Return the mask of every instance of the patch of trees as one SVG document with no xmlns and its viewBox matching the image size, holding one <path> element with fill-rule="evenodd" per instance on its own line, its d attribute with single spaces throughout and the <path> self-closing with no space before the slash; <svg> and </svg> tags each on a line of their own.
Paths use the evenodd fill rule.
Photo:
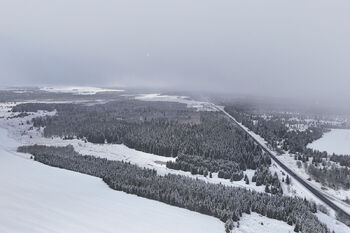
<svg viewBox="0 0 350 233">
<path fill-rule="evenodd" d="M 330 161 L 332 161 L 338 163 L 342 166 L 350 167 L 350 155 L 340 155 L 332 154 L 334 155 L 330 156 Z"/>
<path fill-rule="evenodd" d="M 306 149 L 303 154 L 296 154 L 294 158 L 297 162 L 299 169 L 302 165 L 301 162 L 309 175 L 315 180 L 323 185 L 337 190 L 341 188 L 346 189 L 350 189 L 350 170 L 349 168 L 350 164 L 350 160 L 349 156 L 343 155 L 336 155 L 328 156 L 327 152 L 322 152 L 315 150 L 310 149 Z"/>
<path fill-rule="evenodd" d="M 350 187 L 350 169 L 347 167 L 340 167 L 335 165 L 324 167 L 326 166 L 316 166 L 312 164 L 311 164 L 307 167 L 307 171 L 310 176 L 318 182 L 319 182 L 324 185 L 332 188 L 337 190 L 338 188 L 349 189 Z"/>
<path fill-rule="evenodd" d="M 225 227 L 227 231 L 233 228 L 233 221 L 238 221 L 244 212 L 248 214 L 255 212 L 267 217 L 283 221 L 291 225 L 298 225 L 298 230 L 305 233 L 312 233 L 316 232 L 325 233 L 329 232 L 326 225 L 322 224 L 313 213 L 317 212 L 316 204 L 303 199 L 294 197 L 290 197 L 260 193 L 239 188 L 229 187 L 219 184 L 210 184 L 203 181 L 193 179 L 177 175 L 172 175 L 158 176 L 156 170 L 143 169 L 131 164 L 117 161 L 112 161 L 91 156 L 83 156 L 74 151 L 73 146 L 61 147 L 52 147 L 33 145 L 35 146 L 26 146 L 18 148 L 18 151 L 32 154 L 35 160 L 50 166 L 62 168 L 102 178 L 112 189 L 122 191 L 187 209 L 219 218 L 221 221 L 226 222 Z"/>
<path fill-rule="evenodd" d="M 242 180 L 245 169 L 255 169 L 260 166 L 267 167 L 272 163 L 270 157 L 262 152 L 261 148 L 239 128 L 221 113 L 217 112 L 204 112 L 200 113 L 181 104 L 172 103 L 134 101 L 117 101 L 104 104 L 90 106 L 73 104 L 22 104 L 15 107 L 12 111 L 29 112 L 40 110 L 57 111 L 57 115 L 36 118 L 32 120 L 35 127 L 44 127 L 44 136 L 48 137 L 57 136 L 67 139 L 75 137 L 94 143 L 113 143 L 122 144 L 134 149 L 163 156 L 177 157 L 176 162 L 167 162 L 167 167 L 180 170 L 189 171 L 193 174 L 207 175 L 214 172 L 218 173 L 220 178 L 235 180 Z"/>
<path fill-rule="evenodd" d="M 273 194 L 281 194 L 283 193 L 281 185 L 278 178 L 277 173 L 276 172 L 273 176 L 271 173 L 268 167 L 258 167 L 258 168 L 255 172 L 254 176 L 252 178 L 252 182 L 256 182 L 256 186 L 265 185 L 265 192 Z"/>
<path fill-rule="evenodd" d="M 289 130 L 284 119 L 278 116 L 272 116 L 268 118 L 262 117 L 264 116 L 254 114 L 248 111 L 243 108 L 233 106 L 229 106 L 224 109 L 230 114 L 238 121 L 251 130 L 265 139 L 276 151 L 280 151 L 280 148 L 286 151 L 293 153 L 303 153 L 307 149 L 306 146 L 313 141 L 322 137 L 325 129 L 321 127 L 310 127 L 303 131 Z"/>
</svg>

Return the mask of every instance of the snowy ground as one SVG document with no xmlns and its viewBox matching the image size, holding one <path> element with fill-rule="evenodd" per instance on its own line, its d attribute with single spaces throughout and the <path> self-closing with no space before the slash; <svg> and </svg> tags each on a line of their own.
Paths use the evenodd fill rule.
<svg viewBox="0 0 350 233">
<path fill-rule="evenodd" d="M 182 103 L 186 104 L 189 108 L 194 108 L 198 110 L 199 111 L 217 111 L 217 109 L 213 107 L 211 103 L 193 100 L 186 96 L 165 95 L 160 94 L 142 94 L 134 96 L 136 97 L 134 98 L 138 100 L 149 101 L 158 101 L 175 102 Z"/>
<path fill-rule="evenodd" d="M 83 232 L 87 233 L 94 232 L 128 233 L 159 232 L 215 233 L 224 232 L 224 224 L 215 218 L 139 197 L 110 189 L 101 179 L 61 169 L 50 167 L 22 157 L 17 153 L 13 152 L 18 143 L 8 138 L 6 130 L 0 128 L 0 232 L 9 233 L 40 233 L 55 232 L 70 233 Z"/>
<path fill-rule="evenodd" d="M 239 227 L 234 228 L 232 232 L 235 233 L 255 233 L 259 232 L 268 233 L 290 233 L 294 232 L 294 227 L 289 225 L 284 222 L 276 220 L 272 220 L 268 218 L 256 213 L 249 214 L 251 215 L 243 214 L 243 215 L 239 223 Z"/>
<path fill-rule="evenodd" d="M 67 86 L 62 87 L 56 86 L 58 87 L 44 87 L 40 88 L 40 90 L 49 92 L 58 93 L 70 93 L 76 95 L 93 95 L 99 92 L 122 92 L 125 90 L 113 89 L 106 89 L 94 87 L 80 86 L 65 87 Z"/>
<path fill-rule="evenodd" d="M 323 137 L 315 141 L 308 145 L 308 149 L 309 148 L 315 149 L 321 151 L 325 151 L 329 154 L 343 154 L 350 155 L 350 129 L 332 129 L 331 131 L 324 134 Z"/>
</svg>

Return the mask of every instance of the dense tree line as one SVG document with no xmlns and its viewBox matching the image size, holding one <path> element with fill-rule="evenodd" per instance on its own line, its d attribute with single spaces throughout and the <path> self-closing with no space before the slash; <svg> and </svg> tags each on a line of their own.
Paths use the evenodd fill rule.
<svg viewBox="0 0 350 233">
<path fill-rule="evenodd" d="M 181 104 L 177 103 L 147 102 L 139 101 L 119 101 L 90 106 L 73 104 L 24 104 L 18 105 L 12 110 L 18 112 L 31 112 L 39 110 L 57 111 L 57 115 L 35 118 L 33 122 L 35 127 L 44 127 L 44 133 L 45 137 L 58 136 L 68 139 L 75 137 L 94 143 L 119 143 L 138 150 L 163 156 L 177 157 L 176 161 L 167 163 L 168 168 L 189 171 L 193 174 L 207 175 L 214 172 L 218 172 L 220 178 L 235 180 L 242 180 L 245 169 L 255 169 L 260 166 L 267 167 L 272 163 L 270 157 L 262 152 L 261 148 L 239 128 L 221 113 L 217 112 L 204 112 L 200 113 Z"/>
<path fill-rule="evenodd" d="M 329 231 L 325 225 L 321 223 L 313 213 L 317 211 L 315 203 L 308 202 L 305 199 L 260 193 L 239 188 L 229 187 L 219 184 L 211 184 L 201 181 L 177 175 L 172 175 L 158 176 L 156 170 L 143 169 L 131 164 L 117 161 L 112 161 L 91 156 L 83 156 L 74 151 L 73 146 L 61 147 L 52 147 L 33 145 L 18 148 L 18 151 L 33 154 L 35 160 L 51 166 L 62 168 L 102 178 L 112 189 L 122 191 L 194 211 L 216 217 L 225 222 L 226 230 L 229 231 L 233 226 L 233 222 L 239 220 L 243 213 L 249 214 L 255 212 L 270 218 L 284 221 L 291 225 L 295 224 L 301 232 L 308 233 L 320 232 L 321 233 L 328 233 Z"/>
</svg>

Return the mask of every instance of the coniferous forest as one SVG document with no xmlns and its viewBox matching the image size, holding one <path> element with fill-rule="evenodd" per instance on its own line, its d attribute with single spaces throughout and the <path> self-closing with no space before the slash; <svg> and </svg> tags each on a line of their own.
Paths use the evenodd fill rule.
<svg viewBox="0 0 350 233">
<path fill-rule="evenodd" d="M 207 176 L 213 173 L 218 173 L 218 177 L 235 181 L 243 179 L 243 172 L 247 169 L 257 169 L 256 177 L 262 176 L 264 180 L 261 184 L 271 185 L 275 193 L 282 193 L 279 181 L 273 177 L 268 169 L 262 169 L 270 166 L 271 160 L 269 156 L 263 153 L 259 146 L 239 128 L 220 112 L 199 112 L 194 109 L 188 108 L 185 104 L 173 103 L 134 101 L 116 101 L 103 104 L 91 105 L 75 104 L 44 104 L 38 103 L 20 104 L 12 109 L 16 112 L 34 112 L 39 110 L 58 111 L 54 116 L 46 116 L 33 119 L 34 127 L 44 127 L 44 135 L 48 137 L 57 136 L 67 139 L 75 137 L 94 143 L 112 143 L 123 144 L 131 148 L 145 152 L 168 157 L 177 157 L 176 161 L 167 163 L 168 168 L 186 171 Z"/>
<path fill-rule="evenodd" d="M 226 231 L 229 232 L 244 213 L 249 214 L 253 212 L 294 225 L 301 231 L 305 233 L 311 233 L 318 232 L 325 233 L 329 231 L 325 225 L 321 223 L 313 213 L 317 212 L 316 204 L 300 198 L 266 194 L 239 188 L 228 187 L 220 184 L 211 184 L 198 180 L 177 175 L 172 175 L 158 176 L 156 170 L 144 169 L 128 163 L 98 158 L 91 156 L 84 156 L 74 151 L 73 146 L 59 147 L 52 147 L 35 145 L 19 147 L 18 151 L 32 154 L 36 161 L 55 167 L 62 168 L 98 177 L 102 178 L 112 189 L 122 191 L 169 204 L 219 218 L 221 221 L 225 222 Z"/>
</svg>

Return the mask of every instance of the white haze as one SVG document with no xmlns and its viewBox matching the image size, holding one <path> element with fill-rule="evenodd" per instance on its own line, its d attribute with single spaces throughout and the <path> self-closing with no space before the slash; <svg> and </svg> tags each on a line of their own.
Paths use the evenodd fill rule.
<svg viewBox="0 0 350 233">
<path fill-rule="evenodd" d="M 350 2 L 346 0 L 225 0 L 217 1 L 209 0 L 177 1 L 155 0 L 144 1 L 140 0 L 105 1 L 89 0 L 0 0 L 0 77 L 1 85 L 62 85 L 133 86 L 228 92 L 279 97 L 289 97 L 322 101 L 338 102 L 344 104 L 350 101 L 350 26 Z"/>
</svg>

